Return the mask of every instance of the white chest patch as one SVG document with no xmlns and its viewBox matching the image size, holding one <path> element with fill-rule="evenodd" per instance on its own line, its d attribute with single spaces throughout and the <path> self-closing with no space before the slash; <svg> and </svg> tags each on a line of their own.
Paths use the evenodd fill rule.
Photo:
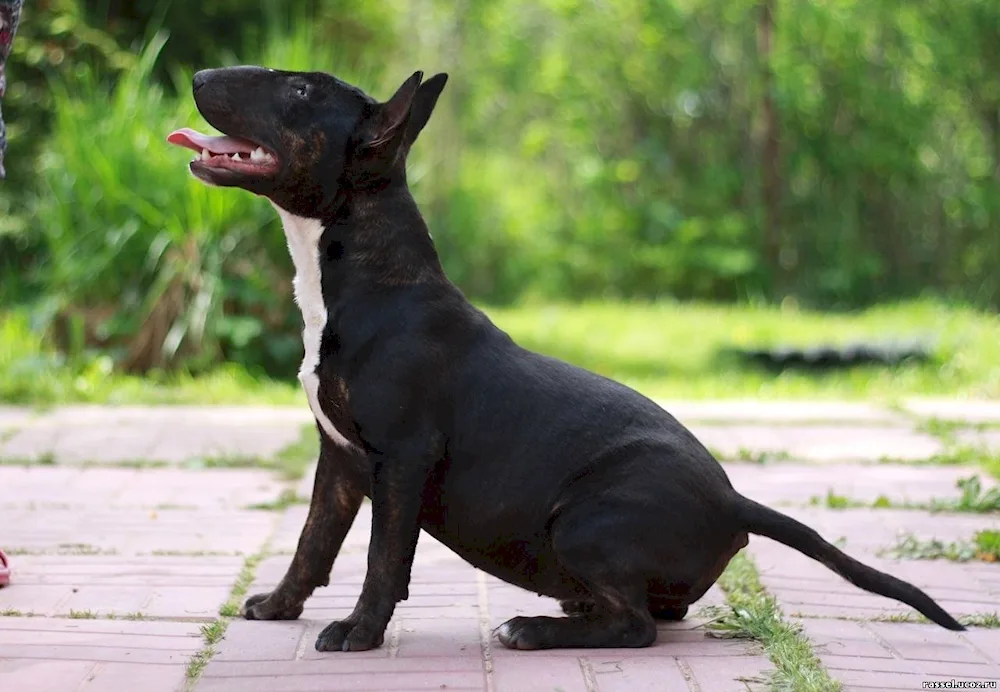
<svg viewBox="0 0 1000 692">
<path fill-rule="evenodd" d="M 281 218 L 287 242 L 296 272 L 293 282 L 294 297 L 303 317 L 304 325 L 303 334 L 304 356 L 298 376 L 305 390 L 311 410 L 322 428 L 331 440 L 345 446 L 351 444 L 322 410 L 318 396 L 319 379 L 316 370 L 319 364 L 321 338 L 328 319 L 328 313 L 323 299 L 320 268 L 319 244 L 324 228 L 319 220 L 300 217 L 289 213 L 277 206 L 273 205 Z"/>
</svg>

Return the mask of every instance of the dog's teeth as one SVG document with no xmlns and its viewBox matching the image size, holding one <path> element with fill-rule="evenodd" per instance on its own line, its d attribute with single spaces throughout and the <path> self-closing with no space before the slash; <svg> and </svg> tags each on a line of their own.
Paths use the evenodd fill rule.
<svg viewBox="0 0 1000 692">
<path fill-rule="evenodd" d="M 240 158 L 239 153 L 234 153 L 231 155 L 231 159 L 234 161 L 240 161 Z"/>
<path fill-rule="evenodd" d="M 274 161 L 274 157 L 268 152 L 262 152 L 262 155 L 261 160 L 265 162 L 271 163 Z"/>
<path fill-rule="evenodd" d="M 211 158 L 211 153 L 206 149 L 202 149 L 201 154 L 200 156 L 201 160 L 207 160 Z"/>
<path fill-rule="evenodd" d="M 251 161 L 257 162 L 261 161 L 265 159 L 265 153 L 260 146 L 251 152 L 250 157 Z"/>
</svg>

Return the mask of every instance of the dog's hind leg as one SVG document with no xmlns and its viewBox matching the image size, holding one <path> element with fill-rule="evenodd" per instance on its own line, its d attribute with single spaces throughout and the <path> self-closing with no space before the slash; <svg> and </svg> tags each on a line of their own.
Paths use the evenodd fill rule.
<svg viewBox="0 0 1000 692">
<path fill-rule="evenodd" d="M 345 537 L 355 518 L 364 496 L 363 486 L 357 471 L 359 462 L 352 457 L 360 453 L 344 448 L 321 434 L 321 448 L 308 515 L 301 533 L 295 554 L 284 577 L 272 592 L 254 595 L 245 602 L 244 615 L 247 620 L 289 620 L 298 618 L 302 612 L 304 603 L 316 587 L 328 585 L 331 569 Z"/>
<path fill-rule="evenodd" d="M 649 609 L 652 616 L 655 619 L 667 621 L 682 621 L 686 616 L 689 609 L 687 605 L 679 605 L 675 602 L 659 601 L 654 598 L 650 598 L 649 603 Z"/>
<path fill-rule="evenodd" d="M 665 601 L 650 596 L 649 603 L 649 611 L 654 619 L 669 621 L 682 621 L 688 612 L 688 605 L 678 606 L 675 601 Z M 567 599 L 560 601 L 561 610 L 568 615 L 573 616 L 582 615 L 592 612 L 595 606 L 594 600 Z"/>
<path fill-rule="evenodd" d="M 648 607 L 645 556 L 637 556 L 631 540 L 634 532 L 619 512 L 581 509 L 562 513 L 552 525 L 552 544 L 557 559 L 566 572 L 590 592 L 593 606 L 570 617 L 516 617 L 501 625 L 497 633 L 502 644 L 513 649 L 590 648 L 647 647 L 656 640 L 656 627 Z M 564 609 L 584 603 L 590 605 L 591 599 L 584 599 L 576 603 L 564 603 Z"/>
</svg>

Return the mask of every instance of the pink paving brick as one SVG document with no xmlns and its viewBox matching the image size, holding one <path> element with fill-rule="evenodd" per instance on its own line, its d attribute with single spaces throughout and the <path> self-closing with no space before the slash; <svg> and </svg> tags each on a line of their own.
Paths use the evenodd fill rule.
<svg viewBox="0 0 1000 692">
<path fill-rule="evenodd" d="M 14 658 L 0 658 L 0 690 L 18 690 L 34 692 L 64 692 L 78 689 L 83 682 L 92 672 L 96 664 L 90 661 L 47 659 L 15 659 Z"/>
<path fill-rule="evenodd" d="M 763 690 L 768 689 L 767 682 L 770 672 L 775 669 L 766 657 L 756 656 L 733 656 L 729 657 L 697 658 L 685 658 L 682 663 L 687 666 L 703 692 L 738 692 Z"/>
<path fill-rule="evenodd" d="M 398 622 L 391 625 L 397 629 L 399 639 L 397 656 L 401 659 L 446 657 L 451 658 L 472 657 L 479 661 L 481 655 L 480 629 L 478 617 L 464 619 L 446 618 L 440 620 L 427 618 L 413 619 L 397 615 Z"/>
<path fill-rule="evenodd" d="M 371 659 L 359 658 L 350 654 L 328 654 L 323 660 L 311 661 L 236 664 L 230 663 L 210 663 L 196 688 L 200 692 L 222 692 L 231 690 L 235 692 L 327 692 L 331 690 L 354 690 L 361 691 L 421 689 L 480 690 L 484 689 L 484 675 L 481 662 L 475 659 L 453 659 L 439 658 L 431 660 Z"/>
<path fill-rule="evenodd" d="M 977 664 L 992 664 L 993 662 L 970 646 L 966 638 L 960 633 L 949 631 L 935 625 L 911 623 L 889 623 L 873 622 L 865 624 L 865 628 L 872 632 L 896 654 L 904 659 Z"/>
<path fill-rule="evenodd" d="M 213 660 L 213 665 L 217 662 L 260 661 L 290 661 L 295 659 L 300 643 L 311 647 L 314 641 L 303 642 L 303 636 L 308 626 L 308 621 L 299 620 L 286 622 L 280 621 L 263 622 L 234 619 L 230 623 L 223 640 L 217 647 L 217 652 Z"/>
<path fill-rule="evenodd" d="M 631 692 L 645 690 L 671 692 L 688 692 L 690 688 L 686 680 L 684 672 L 679 668 L 675 659 L 658 657 L 654 658 L 636 658 L 617 660 L 588 653 L 581 661 L 587 673 L 601 692 Z"/>
<path fill-rule="evenodd" d="M 140 690 L 152 692 L 176 692 L 182 689 L 187 665 L 192 655 L 201 648 L 203 641 L 197 624 L 174 622 L 147 622 L 0 617 L 0 689 L 22 692 L 65 692 L 73 690 L 84 692 L 118 692 L 122 690 Z"/>
<path fill-rule="evenodd" d="M 493 676 L 496 692 L 521 692 L 527 690 L 560 690 L 564 692 L 588 692 L 587 685 L 580 662 L 579 652 L 574 656 L 559 657 L 550 655 L 551 652 L 519 652 L 523 655 L 494 660 Z"/>
<path fill-rule="evenodd" d="M 963 638 L 980 651 L 986 659 L 991 661 L 995 664 L 1000 665 L 1000 630 L 990 630 L 974 628 L 963 634 Z"/>
<path fill-rule="evenodd" d="M 51 613 L 85 610 L 124 613 L 137 609 L 165 620 L 142 622 L 53 618 L 0 618 L 0 688 L 27 692 L 106 691 L 181 692 L 186 664 L 203 643 L 197 622 L 167 622 L 167 618 L 213 618 L 242 568 L 243 557 L 148 556 L 155 551 L 218 551 L 251 555 L 270 537 L 275 556 L 260 563 L 249 594 L 270 591 L 285 573 L 309 508 L 299 504 L 282 513 L 244 511 L 244 505 L 275 498 L 281 487 L 271 474 L 258 471 L 133 470 L 0 467 L 0 486 L 16 489 L 0 499 L 4 546 L 66 553 L 79 543 L 117 555 L 15 556 L 16 586 L 0 591 L 0 607 Z M 195 689 L 282 692 L 317 690 L 561 690 L 722 692 L 763 688 L 773 667 L 754 642 L 706 638 L 698 606 L 724 604 L 722 592 L 713 588 L 683 623 L 659 623 L 656 645 L 645 649 L 523 652 L 507 650 L 485 632 L 516 615 L 562 615 L 557 602 L 483 576 L 427 535 L 421 535 L 408 600 L 399 605 L 380 649 L 351 654 L 314 651 L 320 630 L 353 610 L 366 573 L 371 507 L 365 503 L 333 569 L 330 586 L 317 590 L 298 622 L 233 622 Z M 1000 631 L 974 630 L 959 635 L 931 626 L 806 618 L 803 624 L 832 676 L 858 690 L 917 689 L 923 680 L 999 676 Z M 946 540 L 968 537 L 974 529 L 1000 526 L 996 517 L 791 507 L 789 511 L 831 539 L 846 536 L 848 551 L 874 565 L 917 583 L 956 612 L 994 611 L 1000 599 L 1000 570 L 996 565 L 885 561 L 872 554 L 905 531 Z M 828 466 L 730 466 L 735 485 L 757 499 L 801 503 L 830 489 L 869 499 L 885 492 L 897 500 L 954 495 L 954 481 L 968 470 L 898 466 L 859 468 L 834 462 Z M 173 460 L 225 442 L 219 430 L 239 430 L 250 420 L 265 436 L 244 436 L 241 444 L 272 440 L 269 425 L 293 431 L 302 413 L 230 410 L 175 410 L 170 416 L 213 428 L 172 449 L 155 410 L 118 411 L 122 429 L 117 437 L 94 436 L 101 409 L 85 408 L 66 412 L 68 426 L 81 428 L 76 453 L 90 454 L 117 438 L 119 456 L 144 445 Z M 754 538 L 751 547 L 766 586 L 780 599 L 784 611 L 839 617 L 908 611 L 905 606 L 858 590 L 822 566 L 770 540 Z M 744 425 L 736 431 L 761 449 L 775 442 L 827 463 L 844 454 L 843 434 L 854 431 L 852 412 L 836 425 Z M 895 414 L 886 414 L 855 437 L 848 455 L 888 446 L 931 448 Z M 733 443 L 732 426 L 714 425 L 710 429 Z M 36 439 L 62 450 L 70 443 Z M 755 403 L 737 410 L 754 413 Z"/>
<path fill-rule="evenodd" d="M 817 654 L 847 656 L 862 658 L 892 658 L 893 653 L 873 636 L 873 632 L 861 623 L 849 620 L 810 619 L 796 620 L 802 626 L 804 633 L 812 643 Z"/>
<path fill-rule="evenodd" d="M 22 556 L 18 559 L 16 588 L 0 590 L 0 609 L 9 608 L 37 614 L 68 615 L 73 611 L 89 611 L 98 615 L 142 613 L 147 616 L 177 618 L 214 618 L 225 601 L 243 565 L 243 559 L 238 557 L 177 557 L 59 556 Z"/>
<path fill-rule="evenodd" d="M 147 665 L 128 663 L 97 663 L 91 673 L 87 683 L 79 692 L 121 692 L 125 690 L 140 690 L 144 692 L 179 692 L 184 689 L 187 679 L 185 665 L 162 665 L 153 667 Z"/>
</svg>

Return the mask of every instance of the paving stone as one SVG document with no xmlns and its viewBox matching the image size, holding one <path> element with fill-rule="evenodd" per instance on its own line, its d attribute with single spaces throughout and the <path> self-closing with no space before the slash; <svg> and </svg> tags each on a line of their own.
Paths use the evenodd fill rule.
<svg viewBox="0 0 1000 692">
<path fill-rule="evenodd" d="M 179 692 L 184 689 L 187 681 L 186 665 L 159 665 L 155 666 L 133 663 L 97 663 L 81 692 L 121 692 L 125 690 L 142 690 L 142 692 Z"/>
<path fill-rule="evenodd" d="M 476 658 L 391 659 L 383 655 L 379 658 L 367 658 L 355 652 L 349 654 L 328 652 L 323 658 L 309 661 L 277 662 L 219 663 L 213 660 L 206 668 L 202 677 L 195 689 L 199 692 L 327 692 L 331 690 L 380 691 L 389 690 L 484 690 L 484 675 L 481 661 Z"/>
<path fill-rule="evenodd" d="M 0 526 L 4 527 L 3 544 L 7 550 L 53 553 L 66 552 L 94 552 L 132 555 L 165 552 L 251 554 L 257 551 L 271 532 L 276 518 L 273 513 L 257 511 L 123 509 L 117 510 L 97 509 L 0 509 Z"/>
<path fill-rule="evenodd" d="M 631 692 L 635 690 L 660 690 L 686 692 L 690 689 L 676 659 L 652 658 L 636 658 L 624 660 L 598 656 L 581 657 L 581 664 L 589 667 L 589 673 L 597 688 L 602 692 Z"/>
<path fill-rule="evenodd" d="M 187 663 L 204 643 L 196 623 L 164 622 L 144 622 L 0 617 L 0 689 L 32 692 L 78 690 L 98 690 L 102 692 L 136 689 L 155 692 L 178 692 L 183 688 Z"/>
<path fill-rule="evenodd" d="M 849 424 L 814 424 L 790 426 L 760 425 L 712 425 L 699 423 L 689 426 L 697 438 L 706 446 L 724 458 L 735 459 L 745 454 L 760 455 L 786 455 L 793 459 L 822 463 L 849 461 L 875 462 L 885 458 L 908 460 L 921 460 L 943 451 L 942 443 L 934 437 L 907 427 L 865 427 Z"/>
<path fill-rule="evenodd" d="M 962 635 L 931 624 L 874 622 L 865 624 L 866 628 L 887 645 L 894 654 L 909 660 L 930 660 L 943 662 L 968 663 L 979 665 L 993 665 L 992 661 L 971 646 Z"/>
<path fill-rule="evenodd" d="M 29 408 L 0 405 L 0 440 L 2 440 L 10 434 L 30 422 L 36 414 Z"/>
<path fill-rule="evenodd" d="M 735 488 L 744 495 L 764 504 L 794 503 L 804 504 L 817 497 L 824 501 L 828 492 L 862 502 L 871 502 L 883 495 L 895 503 L 926 503 L 934 499 L 958 498 L 960 494 L 956 482 L 973 474 L 973 469 L 950 466 L 912 466 L 897 464 L 869 465 L 860 471 L 856 465 L 842 464 L 807 465 L 786 463 L 763 465 L 740 463 L 725 464 L 727 473 Z M 981 476 L 985 488 L 996 484 L 994 480 Z"/>
<path fill-rule="evenodd" d="M 194 473 L 185 470 L 162 468 L 97 468 L 0 466 L 0 486 L 5 490 L 0 496 L 0 509 L 72 509 L 94 507 L 110 509 L 241 509 L 250 505 L 270 501 L 280 493 L 284 485 L 271 471 L 244 469 L 205 469 Z"/>
<path fill-rule="evenodd" d="M 978 649 L 979 652 L 989 661 L 996 665 L 1000 665 L 1000 630 L 994 629 L 988 629 L 974 628 L 962 634 L 962 638 Z"/>
<path fill-rule="evenodd" d="M 493 678 L 497 692 L 520 692 L 524 690 L 560 690 L 564 692 L 588 692 L 587 686 L 579 660 L 579 652 L 573 652 L 577 655 L 560 658 L 552 656 L 550 652 L 519 652 L 525 655 L 493 659 Z M 673 661 L 666 666 L 669 680 L 669 670 Z"/>
<path fill-rule="evenodd" d="M 910 413 L 923 418 L 935 418 L 947 421 L 965 423 L 1000 423 L 1000 402 L 989 400 L 972 400 L 921 398 L 914 398 L 903 401 L 902 409 Z"/>
<path fill-rule="evenodd" d="M 11 608 L 22 612 L 49 615 L 69 615 L 72 611 L 92 613 L 101 616 L 141 613 L 146 616 L 176 618 L 183 617 L 213 619 L 226 599 L 244 564 L 240 557 L 172 557 L 124 558 L 113 556 L 18 556 L 13 588 L 0 589 L 0 610 Z"/>
<path fill-rule="evenodd" d="M 959 442 L 974 447 L 988 450 L 994 453 L 1000 452 L 1000 429 L 988 429 L 984 430 L 961 430 L 956 432 L 956 436 Z"/>
<path fill-rule="evenodd" d="M 5 658 L 0 658 L 0 689 L 39 692 L 63 692 L 79 689 L 91 674 L 96 664 L 92 661 L 27 658 Z"/>
<path fill-rule="evenodd" d="M 723 423 L 730 425 L 739 423 L 788 424 L 819 423 L 849 423 L 856 426 L 868 426 L 901 425 L 907 423 L 906 416 L 886 408 L 866 403 L 850 402 L 766 401 L 746 399 L 722 401 L 684 401 L 656 400 L 660 405 L 685 425 L 700 423 Z"/>
<path fill-rule="evenodd" d="M 685 658 L 684 661 L 703 691 L 735 692 L 752 691 L 770 689 L 766 681 L 775 668 L 765 656 L 730 656 L 728 657 L 696 658 Z"/>
<path fill-rule="evenodd" d="M 30 419 L 12 436 L 0 445 L 0 456 L 30 459 L 50 455 L 59 463 L 103 462 L 112 463 L 141 460 L 180 463 L 190 459 L 226 456 L 271 456 L 299 439 L 301 426 L 312 419 L 307 408 L 173 407 L 126 407 L 70 406 Z"/>
<path fill-rule="evenodd" d="M 270 535 L 276 555 L 261 562 L 249 594 L 273 589 L 288 567 L 309 508 L 300 504 L 280 513 L 244 510 L 246 505 L 274 499 L 283 486 L 267 472 L 170 469 L 88 469 L 60 467 L 0 467 L 0 540 L 5 548 L 32 548 L 53 553 L 115 552 L 97 555 L 14 555 L 15 585 L 0 591 L 0 607 L 58 615 L 74 610 L 157 615 L 152 623 L 54 617 L 0 618 L 0 689 L 181 691 L 187 662 L 202 645 L 198 622 L 174 620 L 213 618 L 238 576 L 244 560 L 231 552 L 254 553 Z M 314 641 L 323 628 L 353 611 L 366 573 L 372 508 L 365 502 L 333 569 L 329 586 L 317 589 L 299 620 L 291 622 L 232 621 L 196 690 L 506 690 L 763 690 L 772 666 L 755 642 L 706 638 L 699 606 L 725 603 L 719 588 L 713 588 L 682 623 L 659 623 L 657 643 L 646 649 L 522 652 L 508 650 L 483 633 L 517 615 L 562 615 L 557 603 L 481 574 L 430 537 L 422 533 L 414 565 L 409 599 L 398 606 L 382 648 L 353 654 L 315 652 Z M 726 402 L 667 406 L 707 434 L 709 446 L 789 453 L 814 464 L 727 465 L 738 490 L 764 503 L 802 503 L 829 490 L 865 501 L 886 493 L 893 500 L 918 502 L 955 495 L 954 485 L 969 469 L 844 464 L 845 460 L 928 455 L 936 442 L 902 425 L 898 414 L 866 405 Z M 750 545 L 766 588 L 777 596 L 785 614 L 805 613 L 804 625 L 833 676 L 853 689 L 918 689 L 922 681 L 999 676 L 1000 630 L 949 632 L 934 626 L 838 619 L 910 611 L 908 607 L 857 589 L 818 563 L 767 539 L 754 537 Z M 220 443 L 225 450 L 265 449 L 280 428 L 293 442 L 311 418 L 308 409 L 123 408 L 70 407 L 41 417 L 19 418 L 19 436 L 32 433 L 40 440 L 58 426 L 79 432 L 77 448 L 123 455 L 150 442 L 174 462 Z M 891 560 L 873 554 L 905 532 L 946 541 L 969 537 L 976 529 L 998 527 L 1000 517 L 794 507 L 785 510 L 833 540 L 845 536 L 848 551 L 871 565 L 918 584 L 955 614 L 995 611 L 1000 597 L 1000 566 Z M 149 555 L 155 552 L 221 551 L 229 556 Z M 311 471 L 297 486 L 302 496 L 311 493 Z M 488 682 L 483 661 L 484 643 L 490 654 L 492 677 Z"/>
</svg>

